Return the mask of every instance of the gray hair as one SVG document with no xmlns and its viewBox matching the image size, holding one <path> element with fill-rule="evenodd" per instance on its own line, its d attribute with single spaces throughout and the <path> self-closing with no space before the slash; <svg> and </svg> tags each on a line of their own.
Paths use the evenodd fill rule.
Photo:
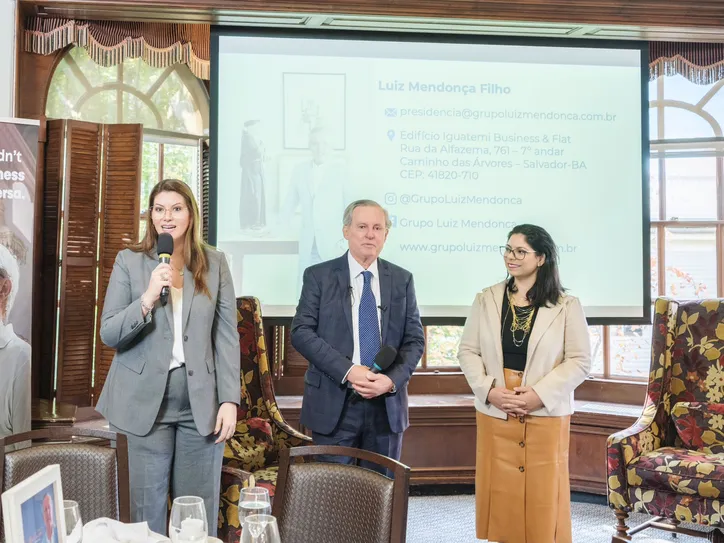
<svg viewBox="0 0 724 543">
<path fill-rule="evenodd" d="M 5 304 L 5 316 L 7 316 L 12 308 L 18 290 L 19 282 L 19 268 L 16 259 L 7 247 L 1 244 L 0 245 L 0 277 L 5 277 L 11 281 L 11 289 Z"/>
<path fill-rule="evenodd" d="M 391 227 L 391 222 L 388 211 L 378 203 L 376 201 L 368 199 L 360 199 L 362 200 L 357 200 L 349 204 L 344 211 L 343 220 L 343 226 L 349 227 L 352 222 L 352 216 L 355 209 L 359 207 L 377 207 L 383 211 L 385 218 L 385 226 L 388 231 Z"/>
</svg>

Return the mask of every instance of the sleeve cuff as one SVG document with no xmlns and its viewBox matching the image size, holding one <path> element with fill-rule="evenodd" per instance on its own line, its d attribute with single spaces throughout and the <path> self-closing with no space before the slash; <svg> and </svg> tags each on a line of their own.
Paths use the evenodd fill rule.
<svg viewBox="0 0 724 543">
<path fill-rule="evenodd" d="M 495 377 L 488 375 L 483 379 L 481 384 L 471 389 L 478 400 L 484 404 L 486 404 L 488 395 L 495 382 Z"/>
<path fill-rule="evenodd" d="M 494 377 L 493 380 L 489 388 L 488 389 L 488 393 L 486 394 L 485 405 L 489 405 L 490 403 L 488 397 L 490 392 L 495 386 L 496 381 Z"/>
<path fill-rule="evenodd" d="M 343 384 L 345 384 L 347 381 L 348 376 L 354 366 L 353 364 L 347 371 L 344 376 L 341 382 Z"/>
<path fill-rule="evenodd" d="M 556 407 L 559 402 L 554 393 L 550 394 L 546 392 L 546 388 L 540 386 L 540 383 L 536 384 L 531 387 L 536 393 L 539 397 L 543 405 L 546 410 L 551 411 Z"/>
<path fill-rule="evenodd" d="M 142 298 L 139 298 L 138 301 L 139 306 L 142 319 L 140 320 L 146 324 L 150 323 L 152 321 L 152 317 L 155 307 L 155 303 L 147 313 L 145 317 L 143 315 L 144 308 Z"/>
</svg>

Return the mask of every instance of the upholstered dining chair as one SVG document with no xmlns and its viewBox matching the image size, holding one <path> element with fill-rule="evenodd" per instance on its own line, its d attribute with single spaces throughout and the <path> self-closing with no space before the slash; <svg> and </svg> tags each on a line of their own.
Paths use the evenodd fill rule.
<svg viewBox="0 0 724 543">
<path fill-rule="evenodd" d="M 241 403 L 238 409 L 235 435 L 226 442 L 222 470 L 218 538 L 227 543 L 239 543 L 240 527 L 238 519 L 238 501 L 241 489 L 250 486 L 264 487 L 274 497 L 278 471 L 280 451 L 311 442 L 311 438 L 297 431 L 286 422 L 278 408 L 275 397 L 270 363 L 267 352 L 260 302 L 256 297 L 239 297 L 237 301 L 237 326 L 240 338 L 241 356 L 240 386 L 241 390 Z"/>
<path fill-rule="evenodd" d="M 280 467 L 275 500 L 273 504 L 273 515 L 277 517 L 282 541 L 301 543 L 397 543 L 405 542 L 407 521 L 410 468 L 385 456 L 353 448 L 333 446 L 304 446 L 280 451 Z M 393 479 L 374 471 L 351 464 L 337 464 L 309 461 L 309 458 L 318 455 L 345 456 L 374 463 L 392 472 Z"/>
<path fill-rule="evenodd" d="M 705 538 L 713 542 L 724 543 L 724 535 L 718 528 L 724 526 L 724 398 L 724 300 L 677 301 L 661 298 L 656 300 L 652 339 L 652 353 L 646 402 L 641 416 L 632 427 L 608 437 L 608 501 L 618 520 L 613 542 L 629 541 L 633 535 L 649 527 Z M 653 516 L 646 522 L 631 529 L 625 524 L 631 511 L 643 512 Z M 708 533 L 683 527 L 680 523 L 692 523 L 716 528 Z"/>
<path fill-rule="evenodd" d="M 127 440 L 125 435 L 105 430 L 71 427 L 51 427 L 11 436 L 0 439 L 0 489 L 4 492 L 48 465 L 59 464 L 64 499 L 77 501 L 84 522 L 103 517 L 114 519 L 123 522 L 130 522 L 130 496 Z M 5 447 L 24 442 L 31 442 L 31 446 L 6 453 Z M 114 441 L 115 447 L 107 446 Z"/>
</svg>

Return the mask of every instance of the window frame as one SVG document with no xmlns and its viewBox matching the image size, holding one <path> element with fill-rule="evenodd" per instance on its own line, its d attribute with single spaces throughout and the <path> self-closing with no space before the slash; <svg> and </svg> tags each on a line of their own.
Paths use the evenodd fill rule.
<svg viewBox="0 0 724 543">
<path fill-rule="evenodd" d="M 202 209 L 203 180 L 202 179 L 202 146 L 204 142 L 208 142 L 209 137 L 205 135 L 201 136 L 188 134 L 183 134 L 167 131 L 155 129 L 144 129 L 143 143 L 154 143 L 158 145 L 157 168 L 157 182 L 162 181 L 165 177 L 164 159 L 165 153 L 165 145 L 172 145 L 194 147 L 197 154 L 197 162 L 196 181 L 192 191 L 196 197 L 200 213 Z M 146 206 L 146 202 L 141 202 L 140 213 L 139 219 L 142 221 L 146 219 L 147 210 Z"/>
</svg>

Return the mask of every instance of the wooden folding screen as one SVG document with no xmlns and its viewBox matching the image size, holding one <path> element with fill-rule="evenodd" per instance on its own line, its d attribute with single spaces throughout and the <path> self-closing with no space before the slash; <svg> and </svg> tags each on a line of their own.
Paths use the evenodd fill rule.
<svg viewBox="0 0 724 543">
<path fill-rule="evenodd" d="M 105 125 L 104 144 L 104 162 L 102 186 L 103 203 L 100 219 L 101 231 L 100 235 L 99 258 L 100 267 L 98 297 L 98 308 L 96 326 L 100 331 L 100 318 L 107 286 L 117 254 L 130 241 L 135 241 L 138 237 L 140 209 L 140 191 L 142 146 L 143 140 L 142 125 Z M 111 365 L 114 351 L 103 344 L 97 334 L 94 385 L 94 399 L 98 398 Z"/>
<path fill-rule="evenodd" d="M 137 240 L 139 221 L 139 202 L 142 148 L 142 125 L 105 125 L 69 120 L 48 121 L 46 152 L 46 172 L 44 190 L 43 241 L 42 357 L 44 370 L 54 366 L 47 361 L 55 359 L 57 365 L 56 400 L 80 405 L 91 405 L 102 388 L 113 353 L 102 345 L 98 336 L 100 317 L 105 291 L 116 254 L 128 240 Z M 54 373 L 41 375 L 41 380 L 54 379 Z M 46 384 L 41 390 L 54 389 Z"/>
</svg>

